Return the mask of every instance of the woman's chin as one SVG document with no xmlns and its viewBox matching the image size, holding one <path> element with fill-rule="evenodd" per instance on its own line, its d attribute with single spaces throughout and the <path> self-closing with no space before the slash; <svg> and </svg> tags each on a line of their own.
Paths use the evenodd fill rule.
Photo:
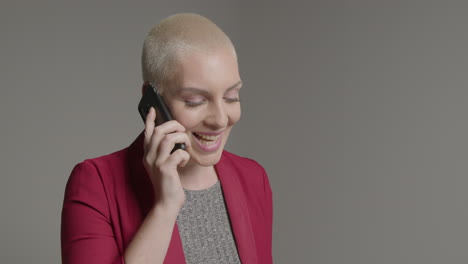
<svg viewBox="0 0 468 264">
<path fill-rule="evenodd" d="M 219 154 L 218 152 L 207 155 L 199 156 L 201 155 L 193 154 L 191 152 L 191 157 L 189 163 L 195 164 L 206 167 L 211 166 L 212 166 L 218 163 L 221 157 L 222 151 L 219 151 Z"/>
</svg>

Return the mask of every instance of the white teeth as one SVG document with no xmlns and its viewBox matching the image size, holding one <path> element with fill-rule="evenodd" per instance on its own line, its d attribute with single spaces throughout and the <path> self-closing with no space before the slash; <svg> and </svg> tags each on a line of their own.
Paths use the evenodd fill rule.
<svg viewBox="0 0 468 264">
<path fill-rule="evenodd" d="M 213 145 L 217 142 L 215 141 L 208 141 L 201 139 L 199 139 L 199 143 L 200 142 L 204 145 L 209 146 Z"/>
<path fill-rule="evenodd" d="M 214 141 L 218 139 L 219 135 L 205 135 L 196 133 L 196 135 L 197 137 L 206 141 Z"/>
</svg>

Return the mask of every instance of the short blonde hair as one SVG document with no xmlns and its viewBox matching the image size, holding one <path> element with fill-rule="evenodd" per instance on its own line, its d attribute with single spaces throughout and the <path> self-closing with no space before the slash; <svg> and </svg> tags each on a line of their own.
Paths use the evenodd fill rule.
<svg viewBox="0 0 468 264">
<path fill-rule="evenodd" d="M 236 53 L 234 47 L 230 39 L 218 26 L 208 19 L 200 15 L 192 13 L 180 13 L 166 18 L 150 30 L 144 41 L 141 60 L 142 64 L 142 76 L 144 82 L 150 82 L 159 86 L 163 90 L 171 86 L 175 80 L 178 58 L 184 54 L 189 52 L 210 53 L 221 48 L 230 48 L 236 57 Z"/>
</svg>

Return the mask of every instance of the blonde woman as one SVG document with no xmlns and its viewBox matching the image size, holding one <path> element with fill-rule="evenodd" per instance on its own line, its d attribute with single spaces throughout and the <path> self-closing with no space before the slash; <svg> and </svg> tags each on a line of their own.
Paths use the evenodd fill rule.
<svg viewBox="0 0 468 264">
<path fill-rule="evenodd" d="M 241 117 L 239 95 L 242 85 L 234 46 L 222 30 L 207 18 L 194 14 L 178 14 L 165 19 L 150 31 L 144 42 L 142 57 L 143 82 L 156 83 L 175 120 L 155 126 L 156 112 L 152 108 L 146 119 L 144 130 L 129 147 L 108 155 L 83 161 L 75 166 L 67 183 L 62 214 L 62 263 L 224 263 L 272 263 L 271 245 L 272 241 L 272 194 L 266 172 L 256 161 L 227 152 L 224 148 L 232 128 Z M 176 143 L 185 143 L 186 150 L 179 149 L 171 153 Z"/>
</svg>

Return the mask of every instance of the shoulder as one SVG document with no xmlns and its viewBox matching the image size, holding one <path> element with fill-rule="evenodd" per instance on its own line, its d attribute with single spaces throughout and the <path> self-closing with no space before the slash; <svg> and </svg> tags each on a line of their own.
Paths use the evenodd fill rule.
<svg viewBox="0 0 468 264">
<path fill-rule="evenodd" d="M 87 186 L 89 188 L 102 188 L 118 179 L 122 179 L 128 170 L 128 148 L 126 148 L 109 154 L 84 160 L 76 164 L 73 168 L 67 183 L 67 189 L 74 188 L 83 188 L 83 186 Z"/>
<path fill-rule="evenodd" d="M 108 172 L 121 171 L 123 167 L 127 166 L 128 148 L 125 148 L 109 154 L 93 158 L 87 159 L 77 164 L 75 167 L 92 167 L 96 170 L 102 174 Z"/>
<path fill-rule="evenodd" d="M 120 171 L 128 165 L 128 148 L 125 148 L 118 151 L 105 155 L 89 159 L 84 160 L 83 163 L 92 164 L 95 168 L 101 172 L 113 172 Z"/>
</svg>

